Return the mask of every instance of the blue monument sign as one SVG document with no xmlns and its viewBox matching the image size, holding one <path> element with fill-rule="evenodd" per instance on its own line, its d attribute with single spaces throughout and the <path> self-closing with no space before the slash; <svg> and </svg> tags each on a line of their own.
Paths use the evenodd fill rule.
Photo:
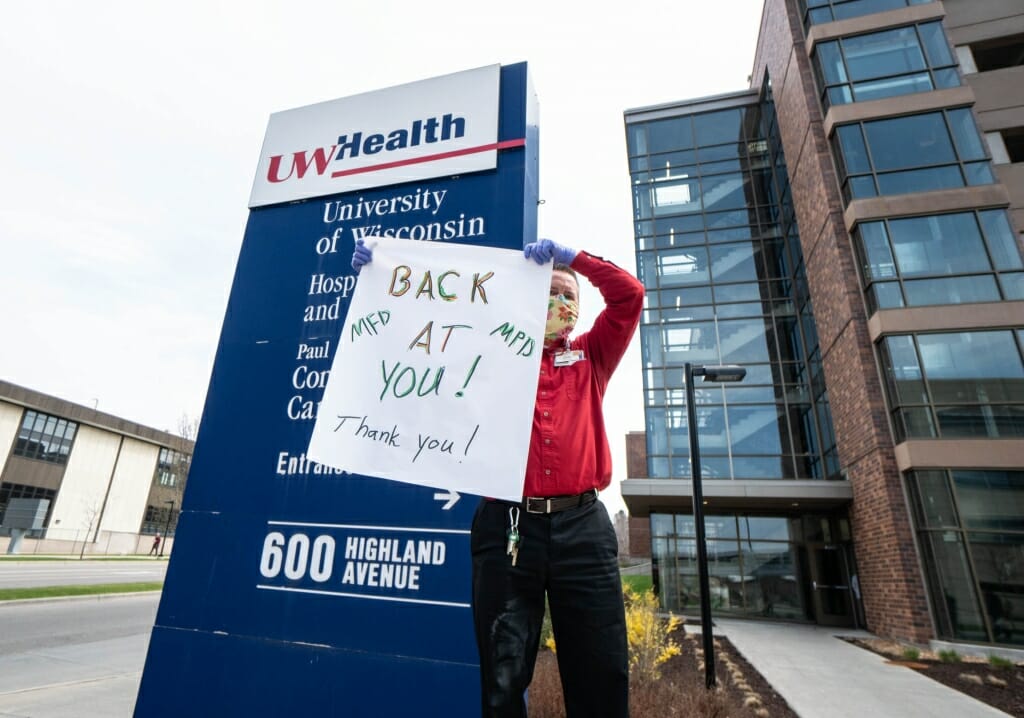
<svg viewBox="0 0 1024 718">
<path fill-rule="evenodd" d="M 356 279 L 349 263 L 356 238 L 372 235 L 515 249 L 536 236 L 537 178 L 537 107 L 525 64 L 486 67 L 279 113 L 271 116 L 250 203 L 251 209 L 222 330 L 171 559 L 135 709 L 135 716 L 471 716 L 479 714 L 477 658 L 471 620 L 469 527 L 477 499 L 445 491 L 348 473 L 309 460 L 306 453 Z M 366 367 L 368 382 L 379 368 Z"/>
</svg>

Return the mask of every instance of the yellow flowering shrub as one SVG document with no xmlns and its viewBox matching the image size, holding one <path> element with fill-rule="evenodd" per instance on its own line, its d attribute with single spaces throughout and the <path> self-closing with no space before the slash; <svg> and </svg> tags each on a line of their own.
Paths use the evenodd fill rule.
<svg viewBox="0 0 1024 718">
<path fill-rule="evenodd" d="M 651 589 L 640 594 L 624 584 L 623 589 L 624 594 L 630 670 L 631 676 L 643 680 L 656 680 L 661 677 L 658 667 L 681 652 L 681 648 L 671 635 L 683 624 L 682 618 L 670 614 L 667 623 L 658 614 L 659 605 L 657 597 Z M 550 628 L 549 618 L 546 614 L 544 627 L 542 631 L 542 645 L 552 652 L 556 653 L 556 643 Z"/>
<path fill-rule="evenodd" d="M 659 606 L 657 596 L 650 590 L 638 593 L 624 585 L 624 592 L 626 604 L 626 622 L 631 674 L 636 678 L 648 680 L 657 680 L 661 676 L 658 667 L 681 652 L 680 646 L 671 635 L 682 623 L 682 619 L 672 614 L 666 623 L 658 614 Z"/>
</svg>

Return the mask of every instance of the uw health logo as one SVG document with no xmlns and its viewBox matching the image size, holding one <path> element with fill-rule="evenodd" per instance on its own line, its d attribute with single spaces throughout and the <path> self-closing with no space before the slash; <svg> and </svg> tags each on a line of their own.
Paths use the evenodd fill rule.
<svg viewBox="0 0 1024 718">
<path fill-rule="evenodd" d="M 464 137 L 466 133 L 466 118 L 449 113 L 442 116 L 415 120 L 407 127 L 369 134 L 360 131 L 339 136 L 337 142 L 330 146 L 294 152 L 288 160 L 284 154 L 271 156 L 266 178 L 268 182 L 277 184 L 291 179 L 302 180 L 311 170 L 321 178 L 329 171 L 332 178 L 425 162 L 499 148 L 497 143 L 414 157 L 389 162 L 345 168 L 344 163 L 362 156 L 382 155 L 382 160 L 389 153 L 425 145 L 444 143 Z"/>
</svg>

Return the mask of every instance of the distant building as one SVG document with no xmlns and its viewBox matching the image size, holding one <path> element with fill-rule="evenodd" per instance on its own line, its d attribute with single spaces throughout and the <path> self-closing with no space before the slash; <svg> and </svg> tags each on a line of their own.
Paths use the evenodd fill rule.
<svg viewBox="0 0 1024 718">
<path fill-rule="evenodd" d="M 856 626 L 901 639 L 1024 645 L 1024 275 L 1020 231 L 1024 226 L 1024 6 L 1016 0 L 765 0 L 750 90 L 625 111 L 638 273 L 648 292 L 641 330 L 646 432 L 627 436 L 629 478 L 622 483 L 634 556 L 649 551 L 663 608 L 694 612 L 698 593 L 683 364 L 742 364 L 748 372 L 742 384 L 694 383 L 714 613 Z"/>
<path fill-rule="evenodd" d="M 167 539 L 173 537 L 193 447 L 192 441 L 0 380 L 0 453 L 5 458 L 0 476 L 0 520 L 10 499 L 25 498 L 49 501 L 43 528 L 28 532 L 21 553 L 68 553 L 79 550 L 84 540 L 86 553 L 144 553 L 150 550 L 153 535 L 158 532 Z M 11 530 L 0 523 L 0 552 L 6 551 Z"/>
<path fill-rule="evenodd" d="M 619 510 L 612 518 L 613 527 L 617 538 L 618 552 L 620 557 L 629 557 L 629 522 L 627 513 L 623 510 Z"/>
</svg>

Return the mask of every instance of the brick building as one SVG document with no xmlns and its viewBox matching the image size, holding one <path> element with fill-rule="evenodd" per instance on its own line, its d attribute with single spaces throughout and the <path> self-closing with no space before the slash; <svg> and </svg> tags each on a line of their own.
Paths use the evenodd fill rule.
<svg viewBox="0 0 1024 718">
<path fill-rule="evenodd" d="M 1024 225 L 1024 8 L 1012 0 L 766 0 L 749 90 L 626 111 L 625 122 L 633 198 L 638 274 L 649 292 L 641 329 L 647 431 L 627 436 L 628 478 L 621 489 L 631 514 L 630 544 L 634 553 L 650 550 L 663 607 L 695 611 L 697 586 L 683 364 L 741 364 L 748 373 L 742 384 L 694 383 L 714 612 L 855 626 L 902 639 L 1021 645 L 1024 639 L 1024 280 L 1020 232 Z"/>
</svg>

